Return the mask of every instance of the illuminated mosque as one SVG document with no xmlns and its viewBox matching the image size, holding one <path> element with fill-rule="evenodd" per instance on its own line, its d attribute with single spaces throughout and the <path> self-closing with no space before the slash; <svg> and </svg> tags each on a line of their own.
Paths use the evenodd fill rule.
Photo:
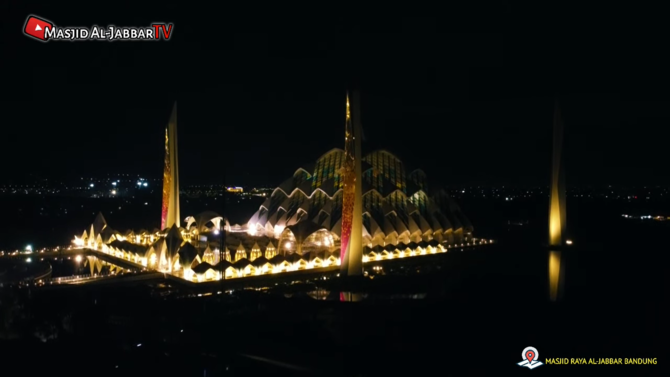
<svg viewBox="0 0 670 377">
<path fill-rule="evenodd" d="M 426 174 L 420 170 L 412 170 L 390 152 L 383 150 L 372 152 L 361 158 L 360 118 L 357 93 L 354 93 L 354 107 L 346 98 L 345 148 L 331 150 L 319 158 L 314 165 L 299 167 L 292 176 L 275 189 L 246 224 L 231 226 L 225 218 L 211 211 L 180 220 L 177 142 L 177 111 L 175 103 L 166 132 L 161 229 L 120 232 L 111 229 L 102 215 L 98 214 L 91 226 L 73 241 L 76 247 L 92 249 L 135 263 L 148 269 L 156 270 L 197 282 L 338 266 L 343 275 L 362 275 L 365 262 L 447 252 L 452 248 L 485 244 L 489 241 L 472 238 L 473 227 L 457 205 L 444 190 L 428 187 Z"/>
</svg>

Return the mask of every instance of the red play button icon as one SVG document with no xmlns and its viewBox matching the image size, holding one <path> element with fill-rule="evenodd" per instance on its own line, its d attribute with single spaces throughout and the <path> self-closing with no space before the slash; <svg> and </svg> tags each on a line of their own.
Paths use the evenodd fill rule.
<svg viewBox="0 0 670 377">
<path fill-rule="evenodd" d="M 29 16 L 26 22 L 24 29 L 24 33 L 29 36 L 42 41 L 46 41 L 45 30 L 46 28 L 53 29 L 53 23 L 43 19 L 33 16 Z"/>
</svg>

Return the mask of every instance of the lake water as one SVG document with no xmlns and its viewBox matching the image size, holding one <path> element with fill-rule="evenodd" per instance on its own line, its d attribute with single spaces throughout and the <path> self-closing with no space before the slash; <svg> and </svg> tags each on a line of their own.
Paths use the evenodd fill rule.
<svg viewBox="0 0 670 377">
<path fill-rule="evenodd" d="M 652 262 L 668 248 L 667 234 L 670 229 L 670 222 L 629 220 L 621 217 L 621 213 L 654 214 L 667 213 L 669 203 L 634 203 L 570 198 L 567 207 L 569 237 L 574 240 L 577 254 L 572 256 L 572 264 L 580 267 L 569 270 L 568 285 L 578 287 L 587 286 L 594 270 L 607 276 L 600 284 L 621 285 L 621 289 L 628 289 L 623 282 L 633 279 L 654 284 L 649 279 L 660 272 L 661 265 Z M 513 279 L 522 288 L 524 276 L 540 285 L 544 285 L 547 257 L 542 247 L 547 238 L 548 205 L 546 200 L 532 199 L 507 202 L 496 200 L 477 199 L 460 201 L 461 206 L 475 227 L 475 236 L 499 241 L 493 249 L 482 249 L 466 262 L 457 257 L 445 258 L 447 275 L 462 274 L 464 268 L 478 268 L 478 275 L 501 273 L 495 269 L 505 267 L 505 275 L 521 276 Z M 7 214 L 0 218 L 1 243 L 0 249 L 21 248 L 30 243 L 35 248 L 69 243 L 73 235 L 80 233 L 89 226 L 98 211 L 102 211 L 111 227 L 123 230 L 148 228 L 158 225 L 159 201 L 142 198 L 134 201 L 115 199 L 12 197 L 0 196 L 0 205 Z M 91 264 L 87 258 L 78 261 L 74 257 L 52 260 L 53 277 L 91 274 Z M 182 213 L 196 213 L 205 209 L 220 210 L 224 206 L 212 198 L 184 199 Z M 248 202 L 231 205 L 224 207 L 240 219 L 251 215 L 261 202 Z M 109 274 L 114 268 L 96 263 L 98 273 Z M 525 225 L 509 225 L 510 220 Z M 589 292 L 589 289 L 575 288 L 580 292 Z M 540 271 L 537 276 L 526 271 Z M 407 292 L 407 294 L 421 294 L 426 292 Z M 544 290 L 543 286 L 538 288 L 538 292 Z M 511 258 L 515 263 L 507 263 Z"/>
</svg>

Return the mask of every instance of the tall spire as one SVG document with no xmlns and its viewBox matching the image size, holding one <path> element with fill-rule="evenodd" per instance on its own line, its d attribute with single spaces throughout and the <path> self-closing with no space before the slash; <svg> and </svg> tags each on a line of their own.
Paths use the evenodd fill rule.
<svg viewBox="0 0 670 377">
<path fill-rule="evenodd" d="M 161 229 L 165 229 L 170 228 L 174 225 L 180 226 L 179 199 L 178 151 L 177 146 L 177 105 L 175 101 L 165 135 L 165 163 L 163 181 L 163 193 L 162 212 Z"/>
<path fill-rule="evenodd" d="M 549 244 L 550 248 L 549 263 L 549 278 L 550 300 L 555 301 L 559 298 L 564 274 L 564 266 L 562 266 L 561 249 L 565 244 L 566 230 L 566 201 L 564 163 L 563 158 L 563 125 L 558 98 L 555 102 L 554 117 L 552 178 L 550 192 L 549 231 Z"/>
<path fill-rule="evenodd" d="M 354 92 L 354 108 L 352 120 L 351 106 L 348 92 L 346 99 L 345 153 L 345 159 L 343 169 L 344 179 L 341 230 L 341 249 L 340 253 L 341 265 L 341 276 L 361 276 L 363 271 L 362 262 L 363 241 L 362 236 L 363 232 L 362 225 L 361 148 L 361 134 L 359 98 L 358 93 Z"/>
<path fill-rule="evenodd" d="M 555 103 L 554 119 L 553 142 L 553 156 L 550 207 L 549 245 L 554 246 L 559 246 L 563 245 L 565 236 L 566 216 L 565 191 L 565 181 L 562 151 L 563 137 L 563 127 L 558 100 Z"/>
</svg>

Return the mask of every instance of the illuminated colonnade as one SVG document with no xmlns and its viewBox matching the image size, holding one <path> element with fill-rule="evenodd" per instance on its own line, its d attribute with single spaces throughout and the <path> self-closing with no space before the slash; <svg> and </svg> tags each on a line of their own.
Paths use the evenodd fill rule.
<svg viewBox="0 0 670 377">
<path fill-rule="evenodd" d="M 190 220 L 190 230 L 173 227 L 167 232 L 150 234 L 141 230 L 139 238 L 131 232 L 121 234 L 108 227 L 102 215 L 98 215 L 89 230 L 73 240 L 74 246 L 91 248 L 113 256 L 145 266 L 149 269 L 161 271 L 195 282 L 212 281 L 227 278 L 236 278 L 328 267 L 340 265 L 340 249 L 337 235 L 312 223 L 306 222 L 285 228 L 278 240 L 262 236 L 251 236 L 246 233 L 227 233 L 224 251 L 219 253 L 219 245 L 212 242 L 199 249 L 194 244 L 200 234 L 213 235 L 212 241 L 218 239 L 214 232 L 221 224 L 208 228 Z M 442 253 L 456 248 L 488 244 L 493 241 L 475 239 L 459 244 L 449 244 L 434 239 L 426 241 L 369 246 L 364 247 L 363 263 Z M 199 217 L 200 224 L 211 224 L 211 219 L 220 218 L 210 213 Z"/>
<path fill-rule="evenodd" d="M 201 231 L 211 235 L 213 229 L 198 227 L 197 223 L 190 221 L 191 230 L 177 229 L 175 225 L 167 234 L 140 231 L 137 235 L 130 231 L 123 234 L 114 231 L 106 225 L 103 215 L 98 215 L 90 229 L 74 240 L 76 246 L 99 250 L 112 256 L 139 264 L 149 268 L 173 274 L 189 280 L 207 280 L 220 279 L 224 271 L 229 278 L 331 266 L 340 264 L 339 239 L 337 235 L 311 222 L 303 222 L 284 229 L 278 239 L 274 240 L 261 236 L 251 236 L 246 233 L 229 233 L 226 238 L 229 243 L 222 253 L 208 245 L 201 253 L 192 245 Z M 426 241 L 418 237 L 398 236 L 377 238 L 378 243 L 369 242 L 364 249 L 363 262 L 416 256 L 446 252 L 449 248 L 479 245 L 489 243 L 485 240 L 477 240 L 473 238 L 459 244 L 451 242 L 441 242 L 434 238 Z M 269 241 L 261 247 L 256 240 Z M 367 241 L 374 241 L 369 236 Z"/>
</svg>

